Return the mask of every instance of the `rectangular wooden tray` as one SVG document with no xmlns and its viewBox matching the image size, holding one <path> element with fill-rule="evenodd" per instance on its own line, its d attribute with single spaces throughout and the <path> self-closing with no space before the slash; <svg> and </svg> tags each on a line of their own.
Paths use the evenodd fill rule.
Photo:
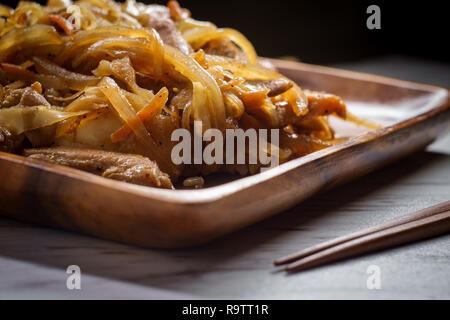
<svg viewBox="0 0 450 320">
<path fill-rule="evenodd" d="M 191 246 L 203 243 L 254 223 L 287 209 L 318 192 L 356 178 L 424 147 L 447 129 L 450 121 L 449 93 L 446 89 L 371 75 L 299 63 L 273 60 L 280 71 L 304 88 L 327 91 L 342 96 L 347 103 L 350 111 L 360 116 L 383 124 L 383 129 L 364 133 L 338 123 L 336 129 L 339 134 L 350 134 L 354 137 L 346 142 L 289 162 L 266 172 L 199 190 L 163 190 L 139 186 L 110 180 L 66 167 L 49 164 L 6 153 L 0 153 L 0 214 L 16 219 L 77 231 L 104 238 L 141 246 L 170 248 Z"/>
</svg>

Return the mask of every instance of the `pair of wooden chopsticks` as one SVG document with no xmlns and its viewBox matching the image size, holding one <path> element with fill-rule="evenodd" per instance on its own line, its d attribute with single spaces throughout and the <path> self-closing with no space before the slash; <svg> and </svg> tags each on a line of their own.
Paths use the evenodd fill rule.
<svg viewBox="0 0 450 320">
<path fill-rule="evenodd" d="M 412 213 L 406 215 L 383 224 L 328 241 L 312 247 L 281 258 L 274 261 L 275 266 L 286 265 L 284 269 L 288 272 L 293 272 L 307 269 L 354 256 L 386 248 L 400 245 L 432 237 L 450 232 L 450 200 L 446 202 Z"/>
</svg>

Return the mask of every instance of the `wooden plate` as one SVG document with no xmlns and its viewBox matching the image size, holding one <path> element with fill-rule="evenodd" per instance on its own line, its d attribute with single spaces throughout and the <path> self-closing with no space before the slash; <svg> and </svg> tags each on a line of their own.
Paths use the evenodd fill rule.
<svg viewBox="0 0 450 320">
<path fill-rule="evenodd" d="M 6 153 L 0 153 L 0 192 L 1 214 L 16 219 L 73 230 L 104 238 L 141 246 L 158 247 L 184 247 L 203 243 L 266 218 L 291 207 L 314 194 L 365 174 L 424 147 L 447 129 L 450 121 L 449 94 L 446 89 L 371 75 L 285 61 L 274 61 L 282 73 L 299 83 L 304 88 L 327 91 L 342 96 L 347 103 L 350 111 L 362 117 L 381 123 L 384 127 L 380 130 L 368 132 L 341 122 L 335 122 L 337 132 L 342 135 L 353 135 L 351 139 L 346 142 L 289 162 L 266 172 L 209 187 L 201 190 L 163 190 L 139 186 L 110 180 L 69 168 L 45 163 Z"/>
</svg>

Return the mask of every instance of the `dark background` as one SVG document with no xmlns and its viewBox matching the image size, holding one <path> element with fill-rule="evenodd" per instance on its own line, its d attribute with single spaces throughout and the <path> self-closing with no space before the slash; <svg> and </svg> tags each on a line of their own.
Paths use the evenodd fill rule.
<svg viewBox="0 0 450 320">
<path fill-rule="evenodd" d="M 191 9 L 193 16 L 198 19 L 209 19 L 219 26 L 230 26 L 243 32 L 255 46 L 260 55 L 274 57 L 288 55 L 296 56 L 306 62 L 328 64 L 387 54 L 402 54 L 430 59 L 449 60 L 449 49 L 443 49 L 449 46 L 449 14 L 444 1 L 423 1 L 416 3 L 412 1 L 332 1 L 328 0 L 296 1 L 290 0 L 266 1 L 242 0 L 216 1 L 183 0 L 181 4 Z M 366 10 L 370 4 L 377 4 L 381 10 L 381 30 L 369 30 L 366 26 L 367 15 Z"/>
<path fill-rule="evenodd" d="M 239 30 L 246 35 L 255 46 L 260 55 L 269 57 L 294 56 L 308 63 L 332 64 L 390 54 L 398 54 L 448 62 L 450 54 L 448 49 L 449 35 L 449 14 L 444 1 L 423 1 L 419 2 L 403 1 L 338 1 L 322 0 L 304 1 L 282 0 L 274 1 L 236 0 L 217 1 L 211 0 L 179 0 L 182 6 L 190 9 L 194 18 L 201 20 L 209 20 L 221 27 L 231 27 Z M 371 3 L 381 7 L 381 30 L 368 30 L 366 26 L 367 8 Z M 164 4 L 168 1 L 154 1 L 144 0 L 144 2 Z"/>
</svg>

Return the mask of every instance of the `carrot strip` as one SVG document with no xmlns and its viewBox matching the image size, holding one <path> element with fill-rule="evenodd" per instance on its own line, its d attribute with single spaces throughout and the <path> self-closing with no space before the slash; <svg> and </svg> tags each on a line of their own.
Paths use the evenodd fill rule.
<svg viewBox="0 0 450 320">
<path fill-rule="evenodd" d="M 69 23 L 69 21 L 62 17 L 63 16 L 53 14 L 49 14 L 48 17 L 51 22 L 56 24 L 58 26 L 68 35 L 72 35 L 73 29 L 73 27 L 71 23 Z"/>
<path fill-rule="evenodd" d="M 167 88 L 163 87 L 150 101 L 147 105 L 140 110 L 137 114 L 138 117 L 142 122 L 160 113 L 162 109 L 165 105 L 167 101 L 168 97 L 168 92 Z M 110 138 L 113 143 L 118 142 L 124 139 L 127 135 L 131 133 L 132 129 L 125 123 L 123 126 L 113 133 L 111 134 Z"/>
<path fill-rule="evenodd" d="M 6 63 L 1 63 L 0 66 L 2 70 L 6 73 L 21 74 L 19 75 L 25 74 L 32 73 L 20 66 L 14 64 Z"/>
</svg>

